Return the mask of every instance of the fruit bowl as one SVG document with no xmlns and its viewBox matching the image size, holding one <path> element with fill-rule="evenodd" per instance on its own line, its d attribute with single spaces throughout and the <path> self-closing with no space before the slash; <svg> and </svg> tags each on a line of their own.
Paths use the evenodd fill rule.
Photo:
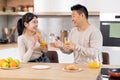
<svg viewBox="0 0 120 80">
<path fill-rule="evenodd" d="M 10 67 L 6 68 L 2 67 L 0 69 L 7 70 L 12 70 L 21 68 L 19 65 L 18 67 L 14 67 L 8 68 Z"/>
<path fill-rule="evenodd" d="M 16 69 L 20 68 L 20 61 L 18 59 L 14 59 L 11 57 L 7 57 L 9 58 L 0 59 L 0 68 L 3 69 Z"/>
</svg>

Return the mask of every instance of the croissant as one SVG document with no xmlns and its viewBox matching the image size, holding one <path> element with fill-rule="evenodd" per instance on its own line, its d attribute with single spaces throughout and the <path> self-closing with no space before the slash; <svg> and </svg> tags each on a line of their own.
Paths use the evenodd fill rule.
<svg viewBox="0 0 120 80">
<path fill-rule="evenodd" d="M 65 66 L 65 69 L 68 70 L 78 70 L 79 68 L 79 67 L 73 64 L 72 64 Z"/>
</svg>

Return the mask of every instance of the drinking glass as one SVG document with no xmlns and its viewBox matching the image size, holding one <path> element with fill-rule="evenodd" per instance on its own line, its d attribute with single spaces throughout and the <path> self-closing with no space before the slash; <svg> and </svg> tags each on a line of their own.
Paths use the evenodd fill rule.
<svg viewBox="0 0 120 80">
<path fill-rule="evenodd" d="M 90 68 L 100 68 L 101 65 L 99 59 L 97 55 L 95 55 L 97 56 L 91 59 L 89 59 L 88 66 Z"/>
<path fill-rule="evenodd" d="M 67 37 L 65 37 L 64 40 L 64 45 L 69 45 L 69 41 Z"/>
</svg>

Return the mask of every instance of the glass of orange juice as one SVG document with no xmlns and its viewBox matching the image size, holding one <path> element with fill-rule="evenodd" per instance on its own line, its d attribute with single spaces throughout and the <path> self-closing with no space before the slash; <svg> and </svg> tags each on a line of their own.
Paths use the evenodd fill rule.
<svg viewBox="0 0 120 80">
<path fill-rule="evenodd" d="M 65 37 L 64 41 L 64 45 L 69 45 L 69 41 L 67 37 Z"/>
<path fill-rule="evenodd" d="M 44 41 L 43 40 L 40 44 L 40 49 L 43 50 L 46 48 L 47 48 L 47 43 Z"/>
<path fill-rule="evenodd" d="M 101 65 L 100 61 L 96 58 L 97 59 L 93 59 L 88 62 L 88 67 L 91 68 L 100 68 L 101 66 Z"/>
</svg>

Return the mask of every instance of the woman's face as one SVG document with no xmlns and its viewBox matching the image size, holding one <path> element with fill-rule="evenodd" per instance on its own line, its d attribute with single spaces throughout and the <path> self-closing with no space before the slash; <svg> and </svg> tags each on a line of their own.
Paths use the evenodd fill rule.
<svg viewBox="0 0 120 80">
<path fill-rule="evenodd" d="M 30 31 L 35 32 L 37 31 L 38 23 L 38 21 L 36 17 L 34 17 L 29 23 L 25 23 L 26 29 Z"/>
</svg>

